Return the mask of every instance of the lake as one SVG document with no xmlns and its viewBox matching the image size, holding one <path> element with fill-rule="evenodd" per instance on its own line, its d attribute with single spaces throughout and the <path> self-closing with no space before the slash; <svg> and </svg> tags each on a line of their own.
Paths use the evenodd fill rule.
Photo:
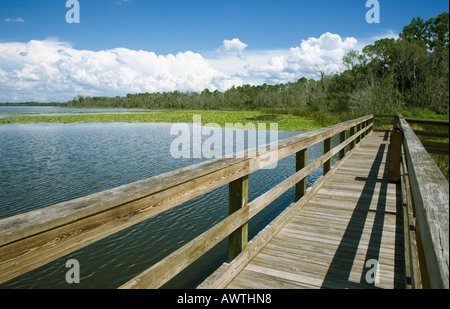
<svg viewBox="0 0 450 309">
<path fill-rule="evenodd" d="M 23 116 L 25 114 L 14 114 L 17 113 L 27 113 L 26 116 L 54 116 L 55 114 L 60 116 L 67 115 L 76 115 L 84 112 L 88 112 L 91 114 L 97 114 L 120 113 L 130 113 L 142 111 L 146 111 L 148 110 L 138 109 L 112 108 L 69 108 L 65 107 L 43 106 L 0 106 L 0 118 L 15 117 Z"/>
<path fill-rule="evenodd" d="M 172 124 L 162 123 L 99 123 L 55 124 L 27 124 L 0 125 L 0 219 L 105 190 L 198 163 L 206 159 L 174 159 L 170 154 L 170 144 L 177 137 L 169 135 Z M 228 185 L 219 188 L 77 251 L 3 284 L 0 288 L 117 288 L 227 216 L 228 212 Z M 194 288 L 223 263 L 227 260 L 227 244 L 225 240 L 164 286 L 164 288 Z M 275 170 L 261 170 L 249 175 L 249 202 L 295 173 L 295 157 L 291 156 L 279 161 Z M 295 200 L 293 187 L 249 222 L 249 240 Z M 65 264 L 68 259 L 76 259 L 80 262 L 81 283 L 69 285 L 65 280 L 66 269 Z M 308 148 L 308 163 L 323 154 L 322 144 Z M 321 168 L 308 177 L 307 186 L 311 185 L 322 173 Z M 283 139 L 302 133 L 279 131 L 278 138 Z"/>
</svg>

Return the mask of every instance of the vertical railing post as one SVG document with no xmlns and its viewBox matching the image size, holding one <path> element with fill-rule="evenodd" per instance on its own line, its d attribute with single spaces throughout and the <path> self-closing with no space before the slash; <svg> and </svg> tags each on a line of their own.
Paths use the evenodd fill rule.
<svg viewBox="0 0 450 309">
<path fill-rule="evenodd" d="M 248 202 L 248 175 L 243 177 L 229 183 L 229 214 L 232 214 L 242 208 L 247 206 Z M 240 227 L 235 231 L 229 235 L 228 239 L 229 251 L 229 260 L 230 262 L 238 255 L 247 247 L 248 239 L 248 222 Z"/>
<path fill-rule="evenodd" d="M 304 149 L 296 153 L 296 173 L 305 167 L 306 167 L 307 163 L 307 149 Z M 300 181 L 296 184 L 295 189 L 295 202 L 296 202 L 302 198 L 306 193 L 306 177 Z"/>
<path fill-rule="evenodd" d="M 344 143 L 346 139 L 346 132 L 348 131 L 342 131 L 340 134 L 340 144 Z M 339 155 L 339 159 L 341 160 L 345 157 L 346 151 L 346 147 L 344 147 L 344 149 L 343 147 L 341 151 L 340 149 Z"/>
<path fill-rule="evenodd" d="M 352 137 L 355 133 L 355 128 L 357 127 L 353 126 L 350 129 L 350 137 Z M 352 140 L 350 143 L 350 150 L 352 150 L 355 146 L 355 140 Z"/>
<path fill-rule="evenodd" d="M 389 162 L 388 174 L 388 178 L 390 182 L 400 182 L 400 167 L 402 152 L 401 148 L 403 140 L 403 134 L 402 130 L 398 128 L 399 124 L 399 117 L 397 116 L 394 120 L 394 127 L 391 131 L 390 139 Z"/>
<path fill-rule="evenodd" d="M 331 150 L 331 138 L 328 138 L 324 140 L 324 154 L 325 154 Z M 323 175 L 324 175 L 330 171 L 331 167 L 331 157 L 330 159 L 326 161 L 323 165 Z"/>
<path fill-rule="evenodd" d="M 359 135 L 356 139 L 356 144 L 359 144 L 361 140 L 361 135 Z M 358 124 L 357 127 L 356 132 L 359 133 L 361 129 L 361 124 Z"/>
<path fill-rule="evenodd" d="M 397 115 L 396 114 L 393 118 L 393 129 L 399 128 L 400 122 L 400 117 Z"/>
<path fill-rule="evenodd" d="M 367 121 L 365 121 L 362 123 L 362 127 L 360 128 L 364 131 L 363 132 L 361 136 L 361 139 L 364 139 L 366 135 L 366 131 L 365 130 L 367 125 Z"/>
</svg>

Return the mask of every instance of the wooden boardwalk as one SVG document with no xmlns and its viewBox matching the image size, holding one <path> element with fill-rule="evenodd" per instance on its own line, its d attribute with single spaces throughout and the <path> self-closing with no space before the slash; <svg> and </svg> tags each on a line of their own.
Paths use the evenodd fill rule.
<svg viewBox="0 0 450 309">
<path fill-rule="evenodd" d="M 314 196 L 252 260 L 226 287 L 248 289 L 277 288 L 405 288 L 405 281 L 402 202 L 400 185 L 389 183 L 387 158 L 389 147 L 388 132 L 372 132 L 360 146 L 322 187 Z M 375 266 L 374 261 L 378 261 L 378 267 Z"/>
</svg>

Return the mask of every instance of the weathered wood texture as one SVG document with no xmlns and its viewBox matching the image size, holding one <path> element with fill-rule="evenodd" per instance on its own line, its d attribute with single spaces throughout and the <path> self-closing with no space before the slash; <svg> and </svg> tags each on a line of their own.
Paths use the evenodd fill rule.
<svg viewBox="0 0 450 309">
<path fill-rule="evenodd" d="M 406 278 L 410 278 L 407 282 L 406 288 L 419 289 L 423 288 L 421 269 L 420 268 L 419 251 L 417 247 L 417 228 L 414 208 L 411 196 L 411 189 L 409 175 L 407 168 L 405 153 L 402 151 L 401 172 L 401 180 L 402 190 L 404 222 L 405 252 L 405 270 Z"/>
<path fill-rule="evenodd" d="M 419 241 L 423 247 L 423 251 L 427 273 L 425 280 L 429 282 L 431 288 L 449 288 L 449 184 L 438 168 L 434 161 L 423 147 L 420 140 L 416 136 L 406 120 L 400 116 L 400 126 L 403 130 L 404 134 L 403 144 L 405 151 L 414 208 L 420 237 Z"/>
<path fill-rule="evenodd" d="M 400 167 L 402 152 L 402 142 L 403 136 L 402 132 L 394 128 L 391 132 L 390 140 L 390 144 L 389 167 L 389 181 L 394 182 L 400 182 Z"/>
<path fill-rule="evenodd" d="M 248 201 L 248 175 L 234 181 L 229 184 L 229 216 L 242 208 L 247 207 Z M 248 241 L 248 223 L 246 223 L 229 235 L 228 239 L 229 243 L 229 260 L 231 261 L 240 253 L 246 248 Z"/>
<path fill-rule="evenodd" d="M 389 183 L 387 157 L 389 142 L 385 137 L 385 133 L 372 132 L 349 157 L 301 208 L 279 231 L 225 287 L 230 288 L 398 288 L 403 288 L 405 284 L 404 252 L 403 243 L 403 221 L 401 191 L 400 185 Z M 210 277 L 209 284 L 221 276 L 227 264 Z M 370 260 L 379 261 L 376 273 L 372 264 L 365 265 Z M 374 284 L 371 283 L 372 273 L 375 273 Z"/>
</svg>

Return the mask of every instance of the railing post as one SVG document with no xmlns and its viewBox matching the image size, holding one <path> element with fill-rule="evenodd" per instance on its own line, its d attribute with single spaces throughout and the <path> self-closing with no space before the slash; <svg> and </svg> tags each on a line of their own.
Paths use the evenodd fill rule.
<svg viewBox="0 0 450 309">
<path fill-rule="evenodd" d="M 365 130 L 367 125 L 367 121 L 364 121 L 362 124 L 362 128 L 360 128 L 364 131 L 363 132 L 361 136 L 361 139 L 364 139 L 366 135 L 366 131 Z"/>
<path fill-rule="evenodd" d="M 296 153 L 296 173 L 305 167 L 306 167 L 307 163 L 307 149 L 304 149 Z M 306 193 L 306 177 L 300 181 L 296 184 L 295 189 L 295 202 L 296 202 L 302 198 Z"/>
<path fill-rule="evenodd" d="M 248 175 L 245 176 L 234 181 L 229 183 L 229 214 L 232 214 L 242 208 L 247 206 L 248 202 Z M 248 239 L 248 222 L 240 227 L 235 231 L 229 235 L 228 239 L 229 257 L 229 263 L 247 247 Z"/>
<path fill-rule="evenodd" d="M 350 129 L 350 137 L 354 135 L 355 133 L 355 128 L 357 127 L 353 126 Z M 352 150 L 355 146 L 355 140 L 352 140 L 350 143 L 350 150 Z"/>
<path fill-rule="evenodd" d="M 388 176 L 390 182 L 400 182 L 400 171 L 401 153 L 401 149 L 403 138 L 403 132 L 399 129 L 392 129 L 390 139 L 389 163 Z"/>
<path fill-rule="evenodd" d="M 346 131 L 344 131 L 340 133 L 340 142 L 341 144 L 345 142 L 346 138 Z M 341 160 L 345 157 L 346 151 L 346 147 L 344 147 L 339 153 L 339 159 Z"/>
<path fill-rule="evenodd" d="M 324 154 L 325 154 L 331 150 L 331 138 L 328 138 L 324 140 Z M 323 165 L 323 175 L 324 175 L 330 171 L 331 167 L 331 157 L 330 159 L 326 161 Z"/>
<path fill-rule="evenodd" d="M 361 140 L 361 135 L 359 135 L 356 139 L 356 144 L 359 144 Z M 361 129 L 361 124 L 358 124 L 357 127 L 356 132 L 359 133 Z"/>
<path fill-rule="evenodd" d="M 394 115 L 393 124 L 393 129 L 399 128 L 400 124 L 400 118 L 397 114 L 395 117 Z"/>
</svg>

